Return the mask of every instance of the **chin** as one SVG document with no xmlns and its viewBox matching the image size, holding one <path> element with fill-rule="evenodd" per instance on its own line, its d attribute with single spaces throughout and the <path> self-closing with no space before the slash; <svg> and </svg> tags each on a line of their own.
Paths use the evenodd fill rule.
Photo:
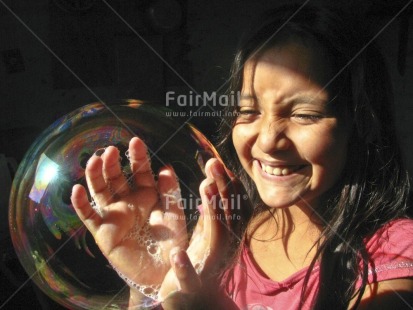
<svg viewBox="0 0 413 310">
<path fill-rule="evenodd" d="M 283 195 L 275 194 L 269 196 L 267 195 L 263 196 L 265 195 L 260 196 L 265 205 L 271 208 L 287 208 L 297 204 L 301 202 L 299 201 L 305 201 L 300 197 L 302 196 L 294 197 L 286 197 Z"/>
</svg>

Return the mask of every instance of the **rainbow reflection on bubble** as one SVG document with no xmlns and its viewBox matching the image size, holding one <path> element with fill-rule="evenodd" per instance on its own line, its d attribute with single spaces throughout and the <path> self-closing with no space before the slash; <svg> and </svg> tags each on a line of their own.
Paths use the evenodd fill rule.
<svg viewBox="0 0 413 310">
<path fill-rule="evenodd" d="M 62 305 L 71 309 L 121 309 L 126 307 L 128 300 L 128 289 L 100 252 L 91 236 L 77 216 L 70 201 L 71 191 L 74 184 L 85 184 L 84 170 L 88 160 L 96 150 L 112 145 L 117 146 L 121 154 L 126 153 L 130 139 L 134 136 L 139 136 L 147 144 L 152 162 L 152 167 L 155 172 L 165 165 L 172 165 L 179 179 L 183 198 L 189 200 L 198 200 L 198 185 L 204 177 L 203 172 L 205 161 L 212 156 L 216 156 L 216 152 L 209 141 L 191 125 L 178 123 L 166 114 L 167 110 L 159 106 L 134 100 L 108 107 L 99 103 L 91 104 L 76 110 L 55 122 L 35 141 L 23 159 L 14 178 L 10 200 L 9 221 L 13 243 L 17 254 L 27 273 L 47 295 Z M 196 223 L 189 221 L 197 216 L 189 216 L 197 211 L 195 201 L 185 212 L 188 218 L 188 225 L 193 227 Z M 129 173 L 129 164 L 126 156 L 122 156 L 121 165 L 125 174 Z"/>
</svg>

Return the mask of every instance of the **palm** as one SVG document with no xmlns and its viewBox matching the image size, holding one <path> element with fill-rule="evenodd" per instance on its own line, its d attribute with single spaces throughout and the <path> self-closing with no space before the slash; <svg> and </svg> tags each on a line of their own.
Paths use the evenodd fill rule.
<svg viewBox="0 0 413 310">
<path fill-rule="evenodd" d="M 124 216 L 120 217 L 115 213 L 112 220 L 109 214 L 95 236 L 97 242 L 100 246 L 102 251 L 107 257 L 113 267 L 123 274 L 125 278 L 131 280 L 138 289 L 145 291 L 147 295 L 153 295 L 150 288 L 156 290 L 164 279 L 165 275 L 170 268 L 169 254 L 172 248 L 177 247 L 185 249 L 188 242 L 185 221 L 183 211 L 177 208 L 183 215 L 173 214 L 169 211 L 164 213 L 157 210 L 157 206 L 149 215 L 135 210 L 130 210 L 131 205 L 123 201 L 114 204 L 114 206 L 108 206 L 114 210 L 119 210 Z M 138 201 L 142 198 L 137 195 L 131 195 L 131 201 Z M 124 264 L 124 260 L 135 263 L 127 265 Z M 128 226 L 129 230 L 123 229 Z M 125 222 L 129 225 L 124 226 Z M 103 242 L 106 246 L 101 245 Z"/>
</svg>

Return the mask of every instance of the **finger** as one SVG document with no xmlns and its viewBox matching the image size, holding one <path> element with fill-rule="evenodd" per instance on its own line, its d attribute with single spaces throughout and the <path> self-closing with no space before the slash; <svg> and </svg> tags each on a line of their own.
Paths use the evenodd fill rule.
<svg viewBox="0 0 413 310">
<path fill-rule="evenodd" d="M 188 244 L 186 221 L 185 215 L 182 204 L 179 184 L 176 175 L 171 167 L 165 167 L 160 170 L 158 181 L 158 190 L 160 195 L 161 203 L 158 207 L 153 210 L 150 217 L 150 223 L 152 226 L 161 225 L 167 229 L 156 230 L 158 231 L 162 234 L 157 237 L 162 238 L 174 238 L 176 244 L 180 244 L 182 248 L 187 248 Z M 156 231 L 154 233 L 156 237 Z M 168 232 L 167 236 L 165 232 Z M 167 255 L 165 258 L 168 259 Z"/>
<path fill-rule="evenodd" d="M 217 186 L 214 180 L 206 179 L 200 184 L 200 191 L 202 203 L 202 217 L 203 221 L 202 234 L 202 238 L 207 244 L 203 250 L 203 252 L 211 250 L 211 253 L 219 249 L 223 249 L 223 246 L 226 242 L 228 232 L 224 222 L 224 214 L 219 203 L 219 198 Z M 198 256 L 201 261 L 205 261 L 205 253 L 204 252 L 202 257 Z"/>
<path fill-rule="evenodd" d="M 252 211 L 246 191 L 238 179 L 228 174 L 228 172 L 223 163 L 216 159 L 210 159 L 206 166 L 207 174 L 211 176 L 215 181 L 217 185 L 218 191 L 221 197 L 221 202 L 224 212 L 227 225 L 233 229 L 237 226 L 240 226 L 238 222 L 242 219 L 243 221 L 248 220 Z"/>
<path fill-rule="evenodd" d="M 201 288 L 201 281 L 186 252 L 178 248 L 171 249 L 170 259 L 172 267 L 174 271 L 180 287 L 180 292 L 187 294 L 193 294 L 198 292 Z"/>
<path fill-rule="evenodd" d="M 232 183 L 230 179 L 227 175 L 224 168 L 223 164 L 219 161 L 214 158 L 209 160 L 206 167 L 207 172 L 215 181 L 221 198 L 221 202 L 225 212 L 225 215 L 229 215 L 228 211 L 228 202 L 230 198 L 229 189 Z"/>
<path fill-rule="evenodd" d="M 214 158 L 212 158 L 208 160 L 205 165 L 205 173 L 207 178 L 213 179 L 213 177 L 211 169 L 211 165 L 213 165 L 213 163 L 217 160 Z"/>
<path fill-rule="evenodd" d="M 95 155 L 88 161 L 85 172 L 86 179 L 88 186 L 89 191 L 93 200 L 96 202 L 99 207 L 104 207 L 110 203 L 111 203 L 113 198 L 111 193 L 104 178 L 102 173 L 102 169 L 103 163 L 101 158 Z"/>
<path fill-rule="evenodd" d="M 150 225 L 154 226 L 157 225 L 163 225 L 164 217 L 166 217 L 166 212 L 170 212 L 170 209 L 174 210 L 178 199 L 180 199 L 179 187 L 171 185 L 175 182 L 173 179 L 171 170 L 170 171 L 165 167 L 160 170 L 157 183 L 160 200 L 160 204 L 155 205 L 151 210 L 149 221 Z M 172 224 L 172 218 L 169 218 Z M 172 213 L 171 216 L 175 216 Z"/>
<path fill-rule="evenodd" d="M 123 196 L 129 193 L 129 186 L 127 181 L 121 169 L 119 158 L 119 150 L 115 147 L 109 146 L 105 151 L 101 157 L 103 161 L 103 175 L 105 180 L 113 194 Z"/>
<path fill-rule="evenodd" d="M 228 232 L 222 220 L 224 219 L 223 213 L 218 204 L 219 200 L 218 190 L 215 181 L 212 179 L 206 178 L 200 185 L 200 192 L 202 203 L 202 208 L 200 208 L 201 215 L 194 232 L 188 250 L 191 260 L 195 264 L 196 269 L 199 274 L 207 275 L 210 270 L 215 268 L 214 262 L 219 254 L 223 251 L 225 252 L 225 245 L 227 244 L 228 236 Z"/>
<path fill-rule="evenodd" d="M 99 226 L 101 225 L 102 221 L 101 217 L 94 211 L 90 204 L 88 200 L 86 189 L 82 185 L 76 184 L 72 190 L 71 200 L 75 210 L 80 219 L 85 225 L 94 237 Z"/>
<path fill-rule="evenodd" d="M 145 186 L 150 187 L 155 186 L 155 180 L 152 172 L 150 160 L 145 143 L 138 137 L 131 138 L 129 145 L 129 150 L 130 162 L 133 175 L 134 181 L 137 187 L 141 186 Z"/>
<path fill-rule="evenodd" d="M 213 158 L 208 161 L 206 166 L 207 174 L 208 175 L 218 183 L 219 181 L 219 184 L 217 184 L 218 188 L 220 187 L 226 191 L 227 193 L 227 189 L 230 183 L 230 179 L 227 175 L 224 167 L 222 163 L 216 159 L 214 158 Z"/>
<path fill-rule="evenodd" d="M 218 161 L 223 168 L 223 171 L 224 169 L 226 175 L 231 179 L 235 179 L 236 178 L 234 174 L 226 167 L 222 160 L 219 156 L 211 158 L 210 158 L 205 165 L 205 172 L 207 176 L 213 178 L 213 177 L 210 171 L 210 167 L 213 162 Z"/>
<path fill-rule="evenodd" d="M 161 198 L 162 206 L 165 215 L 173 216 L 182 221 L 179 222 L 185 222 L 184 212 L 183 210 L 181 194 L 179 183 L 176 175 L 172 167 L 165 167 L 160 170 L 158 181 L 158 190 L 160 194 Z"/>
</svg>

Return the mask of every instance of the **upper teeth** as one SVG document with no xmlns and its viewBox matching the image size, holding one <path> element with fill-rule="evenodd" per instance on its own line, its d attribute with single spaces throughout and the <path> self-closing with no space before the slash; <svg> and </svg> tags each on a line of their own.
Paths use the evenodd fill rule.
<svg viewBox="0 0 413 310">
<path fill-rule="evenodd" d="M 275 175 L 277 176 L 281 176 L 281 175 L 285 176 L 291 173 L 293 171 L 289 168 L 285 167 L 274 167 L 276 168 L 261 163 L 262 169 L 264 171 L 269 174 Z"/>
</svg>

